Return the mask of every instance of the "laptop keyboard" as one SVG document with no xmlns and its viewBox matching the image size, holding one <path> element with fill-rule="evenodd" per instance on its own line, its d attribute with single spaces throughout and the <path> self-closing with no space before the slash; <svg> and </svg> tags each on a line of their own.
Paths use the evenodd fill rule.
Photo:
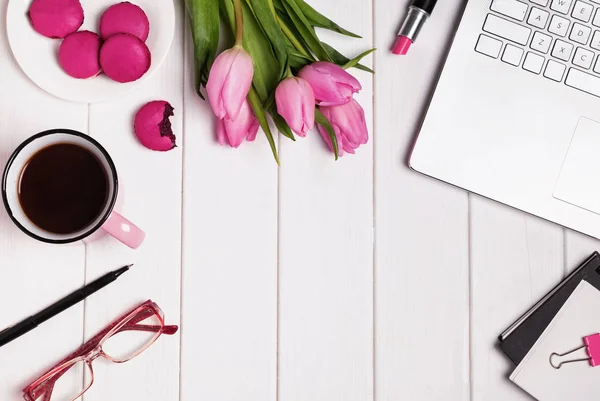
<svg viewBox="0 0 600 401">
<path fill-rule="evenodd" d="M 493 0 L 475 48 L 478 53 L 497 59 L 512 66 L 593 95 L 600 97 L 600 0 Z"/>
</svg>

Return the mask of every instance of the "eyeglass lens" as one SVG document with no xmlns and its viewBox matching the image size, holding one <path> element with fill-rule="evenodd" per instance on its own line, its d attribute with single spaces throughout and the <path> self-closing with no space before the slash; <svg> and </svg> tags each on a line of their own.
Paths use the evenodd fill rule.
<svg viewBox="0 0 600 401">
<path fill-rule="evenodd" d="M 148 347 L 160 336 L 163 325 L 162 319 L 151 309 L 144 309 L 122 325 L 122 327 L 102 344 L 102 350 L 107 357 L 116 362 L 124 362 L 136 356 Z M 78 360 L 58 373 L 55 377 L 61 376 L 56 380 L 52 392 L 51 401 L 73 401 L 90 388 L 92 382 L 93 374 L 88 361 Z"/>
<path fill-rule="evenodd" d="M 61 372 L 64 372 L 54 384 L 52 391 L 51 401 L 71 401 L 75 399 L 89 388 L 92 382 L 92 372 L 88 364 L 84 360 L 79 360 Z"/>
<path fill-rule="evenodd" d="M 152 310 L 144 310 L 134 317 L 120 330 L 104 342 L 102 346 L 104 353 L 110 358 L 116 361 L 125 361 L 134 357 L 154 342 L 160 334 L 163 324 L 160 318 Z"/>
</svg>

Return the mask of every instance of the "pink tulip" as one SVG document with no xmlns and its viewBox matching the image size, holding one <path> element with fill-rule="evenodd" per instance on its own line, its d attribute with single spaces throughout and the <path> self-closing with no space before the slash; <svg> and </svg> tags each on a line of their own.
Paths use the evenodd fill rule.
<svg viewBox="0 0 600 401">
<path fill-rule="evenodd" d="M 364 111 L 356 100 L 352 100 L 349 104 L 339 106 L 321 107 L 320 110 L 323 114 L 330 122 L 337 138 L 339 154 L 341 156 L 345 153 L 354 154 L 356 149 L 361 145 L 368 142 L 369 136 Z M 333 152 L 333 147 L 327 130 L 319 125 L 318 128 L 321 135 Z"/>
<path fill-rule="evenodd" d="M 354 93 L 358 93 L 362 88 L 359 81 L 339 66 L 328 62 L 316 62 L 305 67 L 299 72 L 298 76 L 309 82 L 314 92 L 317 104 L 321 106 L 335 106 L 349 103 Z"/>
<path fill-rule="evenodd" d="M 254 69 L 251 56 L 241 47 L 237 46 L 220 54 L 216 59 L 211 69 L 206 87 L 211 107 L 218 118 L 236 119 L 249 92 L 252 82 Z"/>
<path fill-rule="evenodd" d="M 295 77 L 291 77 L 282 81 L 279 85 L 276 90 L 275 96 L 278 113 L 283 117 L 293 131 L 299 136 L 304 137 L 314 127 L 315 113 L 315 98 L 313 90 L 310 85 L 306 80 Z"/>
<path fill-rule="evenodd" d="M 217 123 L 217 135 L 219 144 L 224 146 L 227 142 L 232 148 L 238 148 L 244 140 L 250 141 L 254 141 L 257 135 L 259 124 L 250 106 L 246 100 L 242 105 L 241 109 L 237 117 L 233 120 L 227 119 L 219 119 Z"/>
</svg>

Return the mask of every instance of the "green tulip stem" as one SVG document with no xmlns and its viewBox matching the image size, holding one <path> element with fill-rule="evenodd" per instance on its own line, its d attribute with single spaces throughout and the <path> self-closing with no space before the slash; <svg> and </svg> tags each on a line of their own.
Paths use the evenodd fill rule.
<svg viewBox="0 0 600 401">
<path fill-rule="evenodd" d="M 234 0 L 235 15 L 236 21 L 236 35 L 235 46 L 242 46 L 243 36 L 243 11 L 241 3 L 241 0 Z"/>
<path fill-rule="evenodd" d="M 277 17 L 276 12 L 274 5 L 273 0 L 267 0 L 267 1 L 269 5 L 270 10 L 271 8 L 271 12 L 272 12 L 274 17 Z"/>
<path fill-rule="evenodd" d="M 303 55 L 308 58 L 312 56 L 307 52 L 299 41 L 294 35 L 290 29 L 285 23 L 278 15 L 277 17 L 277 21 L 280 27 L 284 34 L 290 41 L 296 50 L 297 50 Z"/>
</svg>

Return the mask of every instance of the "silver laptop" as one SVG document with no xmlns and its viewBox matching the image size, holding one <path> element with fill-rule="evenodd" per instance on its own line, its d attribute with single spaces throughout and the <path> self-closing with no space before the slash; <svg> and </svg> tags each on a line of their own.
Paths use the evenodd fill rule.
<svg viewBox="0 0 600 401">
<path fill-rule="evenodd" d="M 600 0 L 470 0 L 467 6 L 410 160 L 410 165 L 414 170 L 600 239 Z"/>
</svg>

